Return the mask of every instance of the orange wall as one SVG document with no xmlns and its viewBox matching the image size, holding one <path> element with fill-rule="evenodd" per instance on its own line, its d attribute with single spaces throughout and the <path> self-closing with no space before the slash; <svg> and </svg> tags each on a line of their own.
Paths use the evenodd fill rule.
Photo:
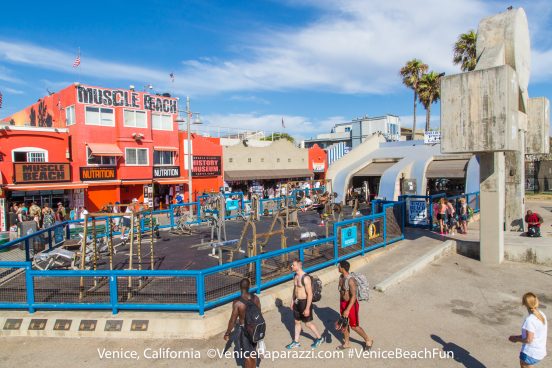
<svg viewBox="0 0 552 368">
<path fill-rule="evenodd" d="M 309 170 L 313 170 L 314 164 L 319 164 L 323 163 L 324 165 L 324 172 L 319 174 L 324 174 L 327 170 L 328 166 L 327 159 L 327 155 L 326 151 L 321 148 L 316 144 L 308 150 L 309 160 Z"/>
<path fill-rule="evenodd" d="M 69 162 L 66 158 L 66 150 L 68 146 L 66 133 L 52 132 L 43 132 L 31 131 L 32 127 L 28 130 L 4 130 L 0 131 L 0 155 L 2 159 L 0 162 L 0 173 L 3 177 L 1 181 L 5 184 L 13 184 L 12 178 L 14 174 L 13 169 L 12 150 L 23 147 L 33 147 L 43 149 L 48 152 L 48 162 Z"/>
<path fill-rule="evenodd" d="M 98 186 L 94 187 L 89 187 L 85 192 L 85 206 L 89 212 L 96 211 L 100 209 L 109 202 L 114 203 L 118 201 L 120 202 L 119 197 L 119 188 L 116 186 Z"/>
</svg>

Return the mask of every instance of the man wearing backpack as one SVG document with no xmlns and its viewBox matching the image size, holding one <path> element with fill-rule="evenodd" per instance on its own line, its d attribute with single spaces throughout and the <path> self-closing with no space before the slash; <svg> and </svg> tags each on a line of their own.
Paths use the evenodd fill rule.
<svg viewBox="0 0 552 368">
<path fill-rule="evenodd" d="M 349 327 L 363 338 L 365 342 L 363 348 L 364 350 L 369 351 L 373 344 L 373 339 L 370 339 L 362 327 L 359 326 L 359 313 L 358 292 L 357 275 L 349 273 L 350 265 L 348 261 L 344 260 L 339 262 L 338 267 L 340 274 L 338 290 L 340 295 L 340 315 L 349 323 L 340 323 L 341 330 L 343 333 L 344 341 L 342 345 L 338 346 L 338 351 L 351 348 L 349 339 L 350 335 L 350 331 Z"/>
<path fill-rule="evenodd" d="M 294 285 L 290 307 L 293 312 L 295 322 L 294 335 L 294 339 L 290 344 L 286 345 L 287 350 L 300 347 L 299 338 L 302 328 L 301 323 L 303 322 L 312 332 L 316 338 L 311 346 L 312 349 L 319 347 L 323 340 L 316 327 L 313 322 L 313 278 L 302 270 L 302 263 L 299 259 L 295 259 L 291 264 L 291 268 L 295 275 L 293 279 Z"/>
<path fill-rule="evenodd" d="M 224 340 L 228 341 L 237 321 L 239 322 L 239 334 L 238 336 L 239 348 L 245 361 L 245 368 L 255 368 L 257 361 L 257 343 L 264 338 L 266 326 L 261 311 L 261 306 L 259 298 L 255 295 L 249 292 L 250 287 L 250 283 L 249 279 L 245 278 L 240 281 L 241 296 L 233 302 L 232 313 L 229 321 L 227 330 L 224 336 Z"/>
</svg>

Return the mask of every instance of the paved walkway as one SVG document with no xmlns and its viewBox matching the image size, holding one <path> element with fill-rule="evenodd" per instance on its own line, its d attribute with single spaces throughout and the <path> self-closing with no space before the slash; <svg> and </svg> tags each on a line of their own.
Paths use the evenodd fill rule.
<svg viewBox="0 0 552 368">
<path fill-rule="evenodd" d="M 292 359 L 262 360 L 261 367 L 310 367 L 318 365 L 345 365 L 379 367 L 518 367 L 517 357 L 520 346 L 508 343 L 507 336 L 519 333 L 525 311 L 520 304 L 521 295 L 530 289 L 541 296 L 543 310 L 552 319 L 552 293 L 550 287 L 552 283 L 552 271 L 545 267 L 507 262 L 500 266 L 485 266 L 474 260 L 458 255 L 451 255 L 429 266 L 425 270 L 384 293 L 372 292 L 370 301 L 362 303 L 360 316 L 362 325 L 375 340 L 374 352 L 382 354 L 399 348 L 404 350 L 443 353 L 443 349 L 454 352 L 456 360 L 430 359 L 418 359 L 414 360 L 373 358 L 361 359 L 346 355 L 337 360 L 330 358 L 302 359 L 298 356 Z M 4 338 L 0 352 L 0 366 L 57 368 L 72 367 L 77 364 L 91 368 L 100 367 L 165 367 L 184 366 L 237 367 L 235 358 L 211 358 L 207 356 L 209 349 L 224 349 L 225 345 L 221 336 L 206 341 L 119 339 Z M 422 237 L 413 242 L 404 242 L 375 259 L 358 272 L 366 273 L 372 286 L 411 261 L 439 244 L 439 239 Z M 320 329 L 325 329 L 325 342 L 318 351 L 322 354 L 333 354 L 342 337 L 332 327 L 338 315 L 336 311 L 338 305 L 337 286 L 335 282 L 324 287 L 323 300 L 315 307 L 316 322 Z M 280 351 L 291 339 L 293 323 L 291 311 L 283 306 L 265 314 L 268 325 L 267 350 Z M 169 349 L 202 356 L 198 359 L 145 359 L 161 349 Z M 99 359 L 103 348 L 118 354 L 135 352 L 140 359 Z M 303 346 L 299 351 L 310 352 L 311 337 L 306 333 L 301 339 Z M 548 350 L 552 353 L 552 342 L 549 338 Z M 540 366 L 549 366 L 551 357 Z M 290 300 L 283 300 L 283 305 L 287 306 Z M 358 341 L 353 346 L 360 348 Z"/>
</svg>

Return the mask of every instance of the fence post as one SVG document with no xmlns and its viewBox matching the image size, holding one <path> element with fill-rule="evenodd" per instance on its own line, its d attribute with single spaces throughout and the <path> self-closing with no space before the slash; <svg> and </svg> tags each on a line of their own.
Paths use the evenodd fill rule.
<svg viewBox="0 0 552 368">
<path fill-rule="evenodd" d="M 174 216 L 174 206 L 175 205 L 171 204 L 169 206 L 169 216 L 170 220 L 171 230 L 173 229 L 175 225 Z"/>
<path fill-rule="evenodd" d="M 205 297 L 204 276 L 203 272 L 199 272 L 197 276 L 196 275 L 197 285 L 197 299 L 199 312 L 200 316 L 203 316 L 205 311 Z"/>
<path fill-rule="evenodd" d="M 256 262 L 255 273 L 256 291 L 257 295 L 261 293 L 262 277 L 261 261 L 262 260 L 258 259 L 254 262 Z"/>
<path fill-rule="evenodd" d="M 338 248 L 338 238 L 340 235 L 337 231 L 337 227 L 336 223 L 333 224 L 334 242 L 334 261 L 337 263 L 339 257 Z"/>
<path fill-rule="evenodd" d="M 48 230 L 48 241 L 49 249 L 52 249 L 52 233 L 49 227 Z"/>
<path fill-rule="evenodd" d="M 34 294 L 34 281 L 33 277 L 31 273 L 32 271 L 32 267 L 31 265 L 27 265 L 25 271 L 26 286 L 28 310 L 31 314 L 35 312 L 34 303 L 35 303 Z"/>
<path fill-rule="evenodd" d="M 24 240 L 25 248 L 26 260 L 28 263 L 31 259 L 30 258 L 30 247 L 29 238 L 27 238 Z"/>
<path fill-rule="evenodd" d="M 362 251 L 361 253 L 363 257 L 365 254 L 365 222 L 363 219 L 361 222 L 361 246 Z"/>
<path fill-rule="evenodd" d="M 118 312 L 118 294 L 117 277 L 114 275 L 110 275 L 109 278 L 110 301 L 111 302 L 112 310 L 112 314 L 117 314 Z"/>
<path fill-rule="evenodd" d="M 425 198 L 429 198 L 429 205 L 428 203 L 429 209 L 429 230 L 432 231 L 433 229 L 433 201 L 432 196 L 427 197 Z"/>
<path fill-rule="evenodd" d="M 382 209 L 383 217 L 383 233 L 384 247 L 388 246 L 387 245 L 387 222 L 386 209 L 384 204 Z"/>
<path fill-rule="evenodd" d="M 69 240 L 71 236 L 70 231 L 70 227 L 68 222 L 64 222 L 66 223 L 63 223 L 59 226 L 64 226 L 64 224 L 68 225 L 66 227 L 66 240 Z M 84 226 L 87 226 L 87 223 L 85 223 Z"/>
</svg>

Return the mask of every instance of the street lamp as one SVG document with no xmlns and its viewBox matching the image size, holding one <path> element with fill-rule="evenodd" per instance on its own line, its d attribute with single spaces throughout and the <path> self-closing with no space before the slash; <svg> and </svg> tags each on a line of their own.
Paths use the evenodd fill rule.
<svg viewBox="0 0 552 368">
<path fill-rule="evenodd" d="M 188 177 L 189 199 L 190 203 L 193 199 L 192 170 L 192 148 L 190 127 L 192 114 L 195 114 L 195 120 L 191 123 L 197 125 L 202 124 L 199 117 L 199 113 L 190 111 L 190 99 L 188 96 L 186 99 L 186 111 L 182 111 L 186 113 L 187 134 L 188 168 Z M 181 119 L 177 119 L 176 122 L 185 122 Z"/>
</svg>

